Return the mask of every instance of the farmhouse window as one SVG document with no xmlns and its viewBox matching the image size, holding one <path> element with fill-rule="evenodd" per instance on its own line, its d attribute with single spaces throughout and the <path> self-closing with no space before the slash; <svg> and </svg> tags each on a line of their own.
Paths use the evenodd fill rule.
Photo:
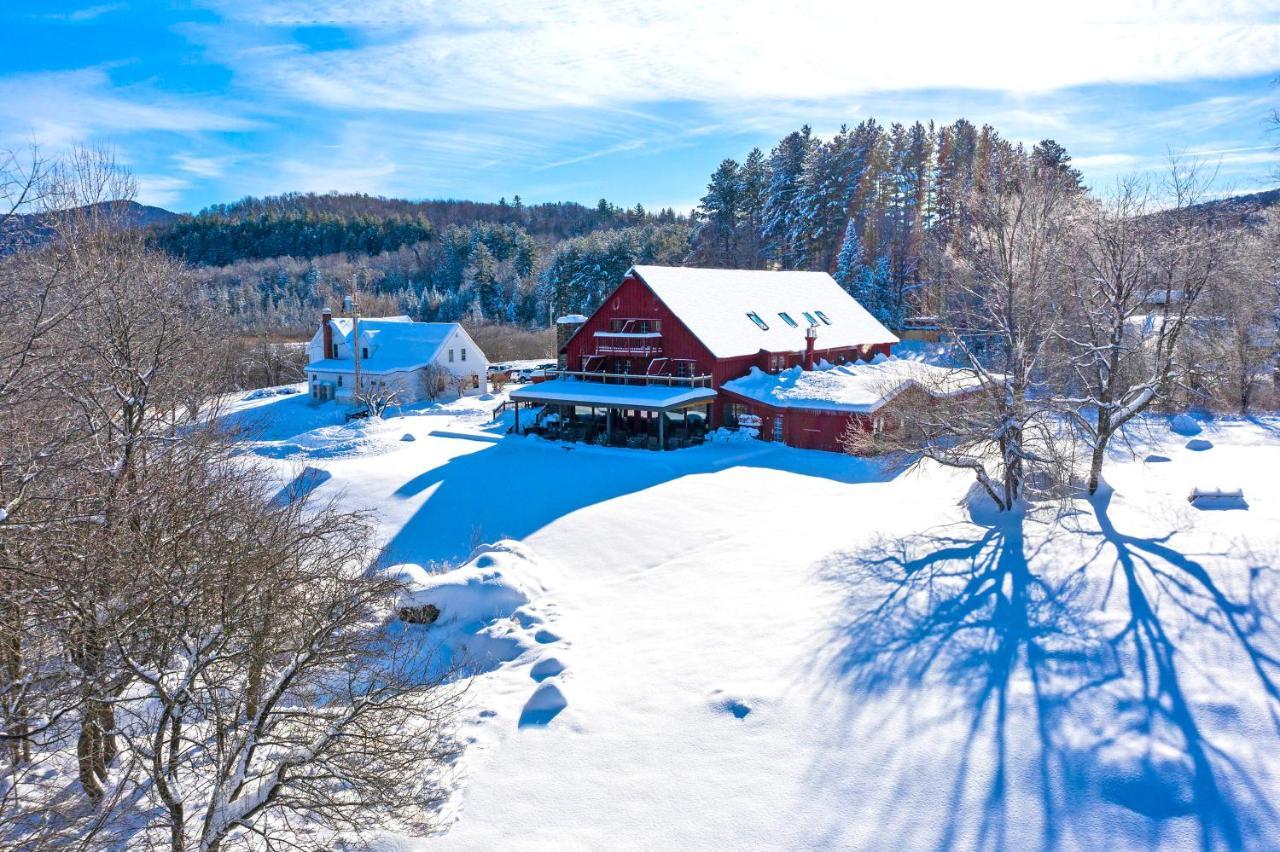
<svg viewBox="0 0 1280 852">
<path fill-rule="evenodd" d="M 467 350 L 463 347 L 460 351 L 460 360 L 464 363 L 467 359 Z"/>
<path fill-rule="evenodd" d="M 343 378 L 340 374 L 337 377 L 337 384 L 339 387 L 343 386 Z"/>
<path fill-rule="evenodd" d="M 781 442 L 783 441 L 783 414 L 778 414 L 773 419 L 773 437 L 774 441 Z"/>
<path fill-rule="evenodd" d="M 369 351 L 367 347 L 361 347 L 361 359 L 369 359 Z"/>
<path fill-rule="evenodd" d="M 771 372 L 777 372 L 786 369 L 787 356 L 784 354 L 771 354 L 769 357 L 769 368 Z"/>
<path fill-rule="evenodd" d="M 614 373 L 618 374 L 629 375 L 631 372 L 631 363 L 629 359 L 621 358 L 617 358 L 614 362 Z"/>
<path fill-rule="evenodd" d="M 454 350 L 449 348 L 448 353 L 448 361 L 453 363 L 454 359 Z"/>
</svg>

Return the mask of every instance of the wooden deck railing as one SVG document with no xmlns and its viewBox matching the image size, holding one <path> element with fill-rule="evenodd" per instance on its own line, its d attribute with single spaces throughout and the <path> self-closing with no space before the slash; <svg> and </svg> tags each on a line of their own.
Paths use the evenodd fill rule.
<svg viewBox="0 0 1280 852">
<path fill-rule="evenodd" d="M 562 376 L 585 381 L 591 381 L 614 384 L 677 386 L 686 386 L 691 388 L 712 386 L 712 375 L 706 375 L 685 377 L 670 375 L 653 375 L 561 370 L 549 370 L 545 372 L 548 381 Z"/>
</svg>

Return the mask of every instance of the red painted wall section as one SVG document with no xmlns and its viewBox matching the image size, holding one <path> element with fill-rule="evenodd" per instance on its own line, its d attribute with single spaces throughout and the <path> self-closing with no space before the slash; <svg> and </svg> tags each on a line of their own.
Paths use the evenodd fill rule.
<svg viewBox="0 0 1280 852">
<path fill-rule="evenodd" d="M 636 276 L 629 274 L 564 347 L 568 370 L 584 370 L 584 356 L 597 354 L 597 331 L 611 331 L 613 320 L 659 320 L 661 337 L 662 373 L 674 373 L 675 359 L 687 359 L 693 362 L 692 375 L 712 375 L 712 387 L 718 389 L 726 382 L 747 375 L 753 366 L 770 371 L 770 353 L 762 351 L 752 355 L 717 360 L 674 313 Z M 785 416 L 783 437 L 787 444 L 840 451 L 839 440 L 850 415 L 790 410 Z M 607 354 L 585 362 L 590 370 L 598 372 L 620 372 L 620 362 L 626 361 L 632 375 L 645 375 L 652 356 Z M 837 364 L 843 361 L 869 360 L 878 354 L 891 354 L 891 344 L 879 344 L 865 353 L 856 349 L 815 349 L 816 358 Z M 761 437 L 772 441 L 774 409 L 751 402 L 751 411 L 763 418 Z M 713 404 L 711 425 L 715 427 L 723 424 L 724 401 L 718 397 Z M 786 368 L 801 365 L 803 351 L 786 352 Z"/>
<path fill-rule="evenodd" d="M 627 276 L 619 287 L 564 346 L 569 370 L 583 370 L 583 356 L 596 354 L 597 348 L 596 331 L 611 331 L 612 320 L 644 319 L 661 321 L 662 355 L 669 359 L 692 359 L 695 363 L 693 371 L 694 375 L 704 375 L 712 372 L 714 360 L 710 353 L 675 315 L 635 276 Z M 644 375 L 652 358 L 645 356 L 632 357 L 608 355 L 603 366 L 597 359 L 590 363 L 593 371 L 615 372 L 615 359 L 620 358 L 629 362 L 633 374 Z M 672 366 L 670 360 L 664 366 L 667 372 L 671 372 Z"/>
</svg>

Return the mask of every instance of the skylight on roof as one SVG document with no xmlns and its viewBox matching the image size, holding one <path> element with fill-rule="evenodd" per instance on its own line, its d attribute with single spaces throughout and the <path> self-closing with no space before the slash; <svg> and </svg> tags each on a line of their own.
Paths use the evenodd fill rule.
<svg viewBox="0 0 1280 852">
<path fill-rule="evenodd" d="M 815 311 L 816 316 L 826 325 L 830 325 L 831 322 L 823 311 Z"/>
<path fill-rule="evenodd" d="M 780 312 L 779 315 L 789 326 L 794 328 L 798 327 L 798 323 L 786 312 Z"/>
<path fill-rule="evenodd" d="M 804 316 L 810 327 L 818 326 L 818 322 L 811 313 L 807 312 L 802 312 L 803 317 Z"/>
<path fill-rule="evenodd" d="M 755 312 L 748 312 L 747 315 L 761 330 L 767 331 L 769 327 L 765 321 Z"/>
</svg>

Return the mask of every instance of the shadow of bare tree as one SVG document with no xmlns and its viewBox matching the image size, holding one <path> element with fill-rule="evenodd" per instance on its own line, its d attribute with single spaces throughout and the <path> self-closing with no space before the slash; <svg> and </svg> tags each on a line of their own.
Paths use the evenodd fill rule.
<svg viewBox="0 0 1280 852">
<path fill-rule="evenodd" d="M 945 793 L 945 813 L 930 841 L 938 849 L 1062 848 L 1102 829 L 1119 848 L 1152 848 L 1169 844 L 1209 849 L 1268 848 L 1280 827 L 1270 800 L 1277 790 L 1263 760 L 1254 758 L 1247 737 L 1262 717 L 1266 737 L 1277 733 L 1276 630 L 1261 583 L 1267 573 L 1255 567 L 1241 588 L 1225 591 L 1202 564 L 1173 547 L 1168 540 L 1128 536 L 1115 529 L 1104 497 L 1070 523 L 1035 524 L 1011 515 L 983 526 L 964 524 L 835 556 L 823 566 L 825 576 L 845 586 L 848 617 L 838 624 L 833 656 L 824 661 L 841 689 L 852 691 L 855 703 L 893 709 L 892 699 L 921 703 L 939 691 L 957 712 L 947 722 L 964 726 L 928 780 Z M 1198 664 L 1180 650 L 1180 641 L 1214 658 L 1239 660 L 1254 677 L 1247 694 L 1213 688 L 1197 670 L 1191 690 L 1184 669 Z M 1062 558 L 1056 539 L 1086 544 L 1079 562 Z M 915 748 L 914 733 L 903 736 L 903 749 Z"/>
</svg>

